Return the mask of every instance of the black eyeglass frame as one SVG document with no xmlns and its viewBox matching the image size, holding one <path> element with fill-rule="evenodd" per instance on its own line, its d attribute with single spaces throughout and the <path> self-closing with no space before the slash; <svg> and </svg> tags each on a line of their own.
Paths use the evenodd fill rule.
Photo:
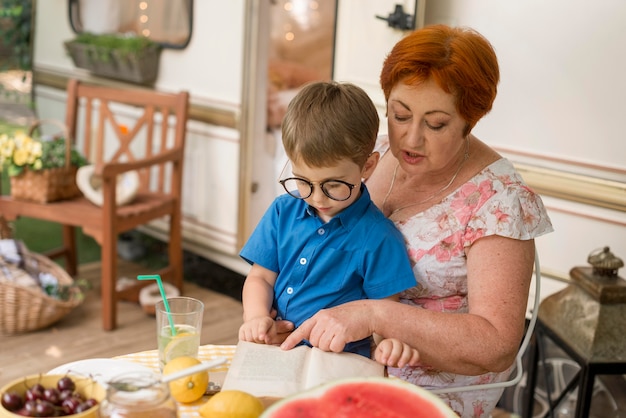
<svg viewBox="0 0 626 418">
<path fill-rule="evenodd" d="M 330 199 L 336 201 L 343 201 L 347 200 L 351 197 L 353 189 L 357 186 L 342 180 L 329 179 L 321 182 L 317 183 L 324 194 L 326 196 Z M 314 187 L 316 183 L 310 181 L 299 177 L 291 177 L 284 179 L 278 181 L 283 187 L 288 194 L 293 197 L 299 199 L 306 199 L 310 197 L 313 193 Z M 343 199 L 338 199 L 330 195 L 326 190 L 324 185 L 330 182 L 341 183 L 347 186 L 350 191 L 347 197 Z M 290 180 L 294 180 L 302 182 L 307 184 L 310 186 L 310 190 L 309 194 L 305 196 L 299 195 L 295 195 L 286 187 L 285 183 Z"/>
</svg>

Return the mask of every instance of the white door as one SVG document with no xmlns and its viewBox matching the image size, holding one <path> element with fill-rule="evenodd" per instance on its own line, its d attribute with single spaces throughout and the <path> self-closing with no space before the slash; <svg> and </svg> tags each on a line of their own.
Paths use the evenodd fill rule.
<svg viewBox="0 0 626 418">
<path fill-rule="evenodd" d="M 403 25 L 407 23 L 414 24 L 416 28 L 423 26 L 426 0 L 339 0 L 338 4 L 333 78 L 338 81 L 348 81 L 358 85 L 366 90 L 379 109 L 381 116 L 385 114 L 385 102 L 379 82 L 380 71 L 385 57 L 397 41 L 405 35 L 408 31 L 389 26 Z M 409 16 L 401 16 L 396 9 L 401 6 L 404 14 Z M 386 131 L 386 123 L 382 123 L 380 128 Z"/>
<path fill-rule="evenodd" d="M 407 31 L 390 27 L 388 22 L 390 15 L 393 22 L 407 23 L 419 27 L 423 25 L 425 0 L 335 0 L 281 0 L 249 1 L 249 5 L 259 6 L 252 14 L 256 20 L 255 33 L 249 33 L 250 51 L 254 51 L 254 57 L 250 57 L 255 66 L 247 68 L 250 85 L 275 82 L 278 75 L 267 69 L 270 62 L 276 59 L 298 65 L 306 72 L 314 69 L 322 80 L 328 78 L 332 71 L 332 78 L 338 81 L 349 81 L 365 89 L 379 109 L 381 120 L 381 132 L 386 132 L 385 103 L 378 81 L 380 69 L 384 58 L 393 46 Z M 257 104 L 266 102 L 265 87 L 253 90 L 257 96 L 242 100 L 256 115 L 249 114 L 247 121 L 250 139 L 245 147 L 246 156 L 243 165 L 250 164 L 249 179 L 243 186 L 242 200 L 245 216 L 240 224 L 240 245 L 244 242 L 276 195 L 283 192 L 276 181 L 286 160 L 280 139 L 280 129 L 267 129 L 266 119 L 258 113 L 266 110 Z M 287 87 L 280 95 L 286 103 L 298 91 L 296 85 Z M 399 18 L 398 7 L 407 15 Z M 301 72 L 298 83 L 304 81 Z M 279 8 L 286 11 L 281 15 Z M 286 80 L 279 80 L 281 85 Z"/>
</svg>

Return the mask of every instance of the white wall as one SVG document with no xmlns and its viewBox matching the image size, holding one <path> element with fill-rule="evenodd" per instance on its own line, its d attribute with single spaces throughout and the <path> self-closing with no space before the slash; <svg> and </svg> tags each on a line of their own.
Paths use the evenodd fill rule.
<svg viewBox="0 0 626 418">
<path fill-rule="evenodd" d="M 427 3 L 427 23 L 444 23 L 473 27 L 487 37 L 492 43 L 498 55 L 501 68 L 501 82 L 493 111 L 476 127 L 476 132 L 494 145 L 585 163 L 626 169 L 626 141 L 617 139 L 623 137 L 624 99 L 626 92 L 626 2 L 619 0 L 604 0 L 593 2 L 582 0 L 535 0 L 513 1 L 489 0 L 432 0 Z M 622 174 L 621 180 L 626 182 L 626 174 Z"/>
<path fill-rule="evenodd" d="M 501 82 L 493 110 L 475 128 L 474 133 L 484 141 L 501 150 L 511 159 L 520 159 L 516 152 L 527 154 L 535 165 L 558 168 L 573 173 L 589 172 L 594 176 L 626 183 L 626 142 L 624 138 L 624 99 L 626 92 L 626 2 L 619 0 L 605 0 L 594 2 L 579 0 L 536 0 L 514 1 L 484 0 L 429 0 L 426 9 L 426 23 L 442 23 L 472 27 L 487 37 L 496 49 L 501 69 Z M 626 213 L 553 198 L 543 197 L 556 231 L 537 240 L 543 268 L 557 276 L 566 277 L 573 266 L 587 265 L 587 256 L 594 249 L 608 245 L 615 254 L 626 260 Z"/>
<path fill-rule="evenodd" d="M 574 0 L 426 0 L 424 25 L 440 23 L 472 27 L 489 39 L 498 54 L 501 72 L 499 91 L 492 112 L 479 122 L 473 133 L 515 163 L 614 181 L 625 186 L 614 191 L 626 199 L 626 142 L 624 138 L 624 100 L 626 89 L 626 2 L 619 0 L 605 0 L 594 2 Z M 571 268 L 587 264 L 588 253 L 607 245 L 618 256 L 626 260 L 626 208 L 610 209 L 547 196 L 543 197 L 556 231 L 536 240 L 543 272 L 552 277 L 567 279 Z M 374 15 L 386 15 L 393 10 L 394 3 L 401 3 L 411 13 L 413 1 L 364 0 L 340 0 L 335 64 L 336 78 L 355 82 L 365 88 L 384 114 L 385 105 L 378 82 L 382 60 L 402 33 L 385 27 Z"/>
<path fill-rule="evenodd" d="M 165 91 L 186 90 L 190 92 L 192 101 L 227 108 L 238 109 L 241 101 L 244 22 L 244 14 L 245 0 L 214 1 L 196 0 L 194 4 L 194 17 L 192 38 L 187 48 L 183 50 L 163 49 L 161 56 L 159 74 L 155 87 Z M 35 68 L 71 73 L 87 74 L 87 72 L 75 68 L 69 56 L 64 52 L 63 41 L 70 40 L 75 36 L 70 27 L 67 10 L 67 0 L 36 0 L 36 11 L 35 55 L 34 60 Z"/>
</svg>

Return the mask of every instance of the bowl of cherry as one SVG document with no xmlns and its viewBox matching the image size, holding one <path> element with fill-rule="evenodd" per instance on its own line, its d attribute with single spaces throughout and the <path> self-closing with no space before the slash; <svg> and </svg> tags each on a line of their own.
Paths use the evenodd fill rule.
<svg viewBox="0 0 626 418">
<path fill-rule="evenodd" d="M 106 388 L 91 378 L 65 375 L 33 375 L 15 380 L 0 389 L 1 404 L 0 409 L 0 418 L 41 417 L 55 417 L 66 416 L 74 418 L 97 418 L 99 405 L 106 395 Z"/>
</svg>

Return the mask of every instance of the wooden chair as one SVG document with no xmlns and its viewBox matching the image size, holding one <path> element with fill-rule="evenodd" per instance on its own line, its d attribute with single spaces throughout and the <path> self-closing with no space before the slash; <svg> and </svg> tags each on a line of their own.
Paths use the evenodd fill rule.
<svg viewBox="0 0 626 418">
<path fill-rule="evenodd" d="M 96 166 L 95 173 L 102 176 L 103 205 L 98 207 L 83 197 L 44 204 L 15 200 L 8 196 L 0 196 L 0 212 L 9 222 L 21 216 L 62 223 L 63 247 L 48 253 L 51 258 L 64 257 L 67 272 L 75 277 L 77 270 L 75 227 L 81 227 L 84 233 L 94 238 L 101 245 L 102 274 L 101 278 L 102 320 L 104 330 L 114 330 L 117 324 L 116 309 L 120 293 L 116 290 L 117 272 L 117 235 L 158 219 L 168 219 L 168 265 L 158 273 L 165 280 L 173 283 L 183 293 L 181 211 L 181 197 L 186 129 L 189 96 L 186 91 L 175 94 L 145 90 L 107 87 L 85 84 L 76 80 L 70 80 L 67 89 L 66 123 L 70 136 L 76 143 L 76 147 Z M 116 206 L 116 176 L 132 170 L 139 171 L 140 186 L 136 197 L 129 205 Z"/>
</svg>

